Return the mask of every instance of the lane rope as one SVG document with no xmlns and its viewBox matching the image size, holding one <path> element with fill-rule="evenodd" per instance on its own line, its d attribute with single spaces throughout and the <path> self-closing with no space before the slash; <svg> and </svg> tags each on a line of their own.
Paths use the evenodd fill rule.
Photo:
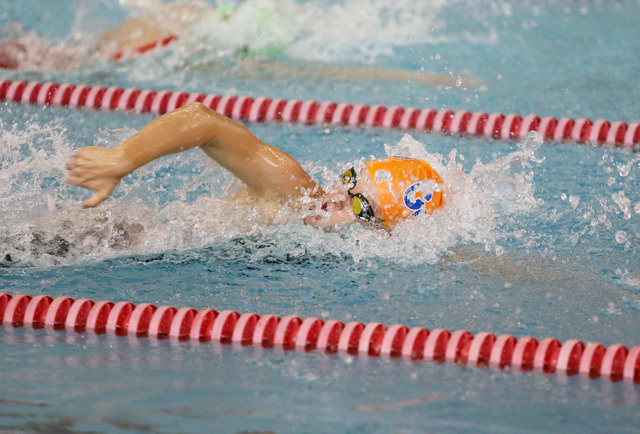
<svg viewBox="0 0 640 434">
<path fill-rule="evenodd" d="M 127 336 L 145 337 L 158 339 L 193 340 L 281 348 L 285 350 L 320 351 L 332 354 L 337 352 L 362 356 L 398 358 L 418 361 L 447 362 L 477 368 L 486 367 L 571 375 L 579 374 L 587 378 L 596 378 L 640 384 L 640 345 L 630 348 L 617 344 L 606 347 L 599 343 L 585 343 L 572 338 L 562 343 L 554 338 L 538 339 L 528 336 L 518 338 L 508 334 L 497 336 L 489 332 L 480 332 L 475 335 L 466 330 L 449 331 L 444 329 L 409 328 L 398 323 L 389 327 L 377 322 L 366 324 L 358 322 L 325 321 L 315 317 L 302 319 L 295 315 L 280 317 L 273 315 L 241 314 L 232 310 L 217 311 L 208 307 L 199 311 L 187 307 L 157 306 L 146 303 L 95 301 L 62 296 L 55 298 L 45 295 L 32 296 L 23 294 L 15 295 L 0 292 L 0 317 L 5 327 L 25 327 Z"/>
<path fill-rule="evenodd" d="M 640 143 L 640 123 L 600 120 L 542 117 L 533 114 L 527 115 L 472 112 L 464 110 L 403 108 L 398 106 L 373 105 L 277 99 L 258 97 L 194 93 L 174 91 L 111 87 L 20 81 L 0 80 L 0 101 L 104 110 L 130 111 L 141 114 L 148 113 L 160 115 L 193 102 L 199 102 L 224 115 L 236 120 L 263 123 L 290 123 L 306 125 L 339 125 L 357 127 L 376 127 L 481 137 L 499 140 L 520 140 L 530 131 L 538 131 L 546 141 L 570 141 L 594 145 L 605 144 L 620 147 L 633 147 Z"/>
</svg>

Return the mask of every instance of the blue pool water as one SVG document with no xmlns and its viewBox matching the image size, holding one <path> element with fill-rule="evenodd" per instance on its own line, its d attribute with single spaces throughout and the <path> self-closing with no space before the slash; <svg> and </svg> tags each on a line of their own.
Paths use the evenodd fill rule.
<svg viewBox="0 0 640 434">
<path fill-rule="evenodd" d="M 152 116 L 3 103 L 0 107 L 0 292 L 72 297 L 270 314 L 465 330 L 632 346 L 640 344 L 640 222 L 639 161 L 634 150 L 523 140 L 521 144 L 477 138 L 331 126 L 248 125 L 260 138 L 289 152 L 319 181 L 330 183 L 349 162 L 397 151 L 427 157 L 442 173 L 454 199 L 441 212 L 399 228 L 390 236 L 358 226 L 327 232 L 303 226 L 295 219 L 266 226 L 255 218 L 253 209 L 232 207 L 222 201 L 240 187 L 198 150 L 157 161 L 126 178 L 111 199 L 93 211 L 78 208 L 88 193 L 66 185 L 63 164 L 74 149 L 95 143 L 110 145 L 150 121 Z M 7 431 L 90 432 L 634 432 L 640 421 L 638 385 L 580 378 L 318 353 L 0 327 L 0 428 Z M 342 2 L 278 2 L 278 19 L 256 37 L 257 19 L 244 11 L 231 26 L 236 33 L 222 43 L 214 37 L 228 24 L 206 15 L 172 48 L 118 63 L 95 59 L 71 69 L 37 68 L 0 71 L 0 78 L 64 82 L 323 101 L 443 108 L 636 122 L 640 117 L 635 79 L 639 66 L 637 21 L 640 17 L 639 2 L 430 2 L 398 1 L 394 10 L 381 1 L 350 0 Z M 46 1 L 3 2 L 0 25 L 19 20 L 23 26 L 19 39 L 65 45 L 76 54 L 105 26 L 116 24 L 145 2 L 58 1 L 55 9 Z M 370 70 L 450 76 L 445 84 L 361 74 Z M 246 10 L 271 10 L 276 2 L 253 0 L 242 3 Z M 238 56 L 247 49 L 266 55 Z"/>
</svg>

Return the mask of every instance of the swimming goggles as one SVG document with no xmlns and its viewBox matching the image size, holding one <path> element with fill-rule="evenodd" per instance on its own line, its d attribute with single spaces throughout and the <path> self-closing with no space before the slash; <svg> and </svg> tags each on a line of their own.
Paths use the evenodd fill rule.
<svg viewBox="0 0 640 434">
<path fill-rule="evenodd" d="M 370 202 L 360 193 L 352 193 L 351 191 L 356 185 L 356 174 L 355 169 L 352 167 L 343 173 L 341 181 L 347 187 L 347 191 L 351 199 L 351 208 L 356 217 L 365 221 L 370 221 L 375 218 Z"/>
</svg>

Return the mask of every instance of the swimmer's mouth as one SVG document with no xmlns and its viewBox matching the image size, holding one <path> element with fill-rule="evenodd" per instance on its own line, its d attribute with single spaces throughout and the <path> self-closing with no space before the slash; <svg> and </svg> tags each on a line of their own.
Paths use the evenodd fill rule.
<svg viewBox="0 0 640 434">
<path fill-rule="evenodd" d="M 328 215 L 329 211 L 329 206 L 328 201 L 324 201 L 322 204 L 313 206 L 309 208 L 309 212 L 304 219 L 306 224 L 312 223 L 316 224 L 326 219 Z"/>
</svg>

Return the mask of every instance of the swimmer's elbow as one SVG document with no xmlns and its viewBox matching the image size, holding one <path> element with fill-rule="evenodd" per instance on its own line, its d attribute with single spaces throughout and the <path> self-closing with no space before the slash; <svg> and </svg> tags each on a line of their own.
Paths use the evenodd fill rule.
<svg viewBox="0 0 640 434">
<path fill-rule="evenodd" d="M 200 130 L 204 139 L 201 145 L 203 148 L 210 147 L 216 147 L 242 143 L 253 143 L 259 141 L 249 129 L 226 116 L 219 113 L 200 102 L 194 102 L 184 107 L 190 119 L 190 124 Z"/>
<path fill-rule="evenodd" d="M 223 131 L 234 129 L 249 130 L 226 116 L 219 113 L 200 102 L 193 102 L 183 108 L 189 113 L 192 120 L 192 122 L 204 125 L 208 127 Z"/>
<path fill-rule="evenodd" d="M 209 127 L 217 121 L 219 122 L 219 117 L 226 118 L 200 102 L 194 102 L 179 108 L 163 116 L 164 117 L 174 119 L 181 123 L 187 128 L 192 129 L 201 126 Z"/>
<path fill-rule="evenodd" d="M 185 106 L 180 109 L 187 113 L 195 120 L 200 119 L 200 118 L 205 119 L 211 116 L 214 116 L 216 112 L 202 103 L 200 102 L 193 102 Z"/>
</svg>

